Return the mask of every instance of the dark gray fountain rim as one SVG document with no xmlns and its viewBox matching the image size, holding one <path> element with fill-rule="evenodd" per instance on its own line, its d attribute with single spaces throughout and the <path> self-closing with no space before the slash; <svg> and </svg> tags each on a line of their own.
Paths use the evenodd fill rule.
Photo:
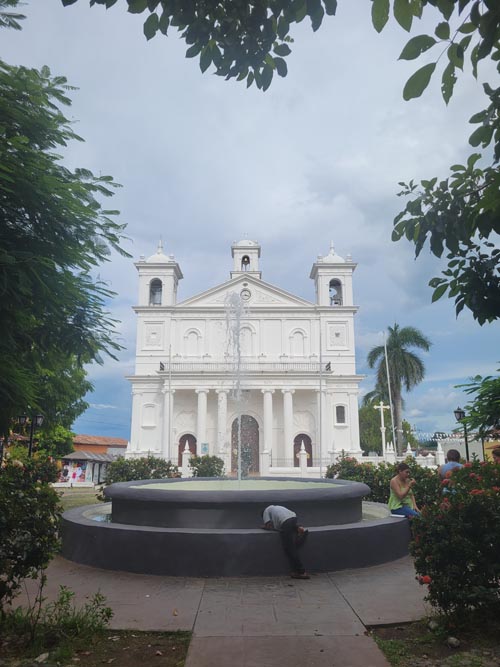
<svg viewBox="0 0 500 667">
<path fill-rule="evenodd" d="M 260 477 L 259 480 L 281 482 L 308 482 L 312 487 L 303 489 L 268 489 L 211 491 L 203 490 L 188 491 L 185 489 L 177 491 L 168 489 L 168 493 L 160 489 L 139 489 L 135 488 L 160 483 L 177 484 L 188 484 L 194 481 L 220 481 L 224 478 L 206 478 L 198 477 L 184 479 L 180 478 L 147 480 L 114 483 L 104 490 L 105 497 L 109 500 L 113 499 L 155 502 L 169 502 L 188 505 L 194 502 L 198 505 L 219 503 L 223 504 L 232 503 L 284 504 L 299 501 L 323 502 L 339 499 L 361 498 L 370 494 L 371 490 L 367 485 L 358 482 L 336 479 L 284 477 Z M 325 488 L 323 484 L 329 484 L 332 488 Z M 313 488 L 318 483 L 322 483 L 321 487 Z"/>
</svg>

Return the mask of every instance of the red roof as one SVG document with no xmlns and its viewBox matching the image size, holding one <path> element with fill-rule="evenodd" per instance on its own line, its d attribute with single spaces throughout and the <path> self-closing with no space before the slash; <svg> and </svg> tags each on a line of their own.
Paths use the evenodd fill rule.
<svg viewBox="0 0 500 667">
<path fill-rule="evenodd" d="M 124 439 L 115 437 L 100 436 L 86 435 L 75 435 L 73 439 L 74 444 L 83 445 L 98 445 L 110 447 L 121 447 L 126 448 L 128 444 L 128 441 Z"/>
</svg>

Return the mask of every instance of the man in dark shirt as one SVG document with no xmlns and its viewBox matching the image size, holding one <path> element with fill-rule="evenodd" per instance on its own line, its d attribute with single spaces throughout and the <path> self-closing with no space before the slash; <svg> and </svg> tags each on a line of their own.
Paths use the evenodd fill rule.
<svg viewBox="0 0 500 667">
<path fill-rule="evenodd" d="M 280 533 L 283 549 L 288 559 L 292 569 L 291 577 L 299 579 L 309 579 L 298 553 L 298 548 L 302 546 L 307 538 L 309 532 L 302 526 L 298 525 L 296 514 L 290 510 L 282 506 L 270 505 L 263 511 L 262 516 L 264 524 L 263 528 L 267 530 L 274 530 Z"/>
</svg>

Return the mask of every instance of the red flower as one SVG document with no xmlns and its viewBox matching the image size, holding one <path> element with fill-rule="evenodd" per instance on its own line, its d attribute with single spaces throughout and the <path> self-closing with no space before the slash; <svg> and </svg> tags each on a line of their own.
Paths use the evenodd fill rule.
<svg viewBox="0 0 500 667">
<path fill-rule="evenodd" d="M 500 487 L 496 486 L 494 486 L 493 485 L 492 490 L 496 492 L 500 492 Z"/>
<path fill-rule="evenodd" d="M 466 462 L 463 466 L 464 468 L 468 468 L 472 467 L 472 463 L 470 462 Z"/>
<path fill-rule="evenodd" d="M 430 576 L 426 575 L 422 575 L 424 576 L 418 576 L 418 580 L 421 585 L 426 585 L 430 584 L 432 580 Z"/>
<path fill-rule="evenodd" d="M 449 484 L 450 480 L 448 479 L 444 479 L 443 481 L 442 479 L 441 485 L 443 486 L 447 486 Z"/>
<path fill-rule="evenodd" d="M 485 491 L 481 489 L 473 489 L 468 493 L 471 495 L 484 495 Z"/>
</svg>

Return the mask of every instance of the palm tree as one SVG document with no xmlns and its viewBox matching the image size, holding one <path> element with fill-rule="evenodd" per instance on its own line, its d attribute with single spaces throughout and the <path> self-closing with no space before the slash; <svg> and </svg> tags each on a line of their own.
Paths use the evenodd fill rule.
<svg viewBox="0 0 500 667">
<path fill-rule="evenodd" d="M 20 0 L 0 0 L 0 28 L 6 27 L 17 30 L 22 30 L 19 21 L 26 18 L 24 15 L 9 11 L 10 9 L 15 7 L 19 4 L 25 4 L 20 2 Z"/>
<path fill-rule="evenodd" d="M 416 328 L 410 326 L 401 328 L 395 323 L 394 327 L 388 327 L 389 334 L 386 342 L 391 394 L 394 408 L 394 421 L 396 428 L 396 441 L 398 453 L 402 454 L 403 444 L 402 411 L 403 407 L 402 390 L 409 391 L 423 380 L 425 373 L 425 367 L 422 361 L 410 348 L 414 347 L 427 352 L 432 344 L 426 336 Z M 377 380 L 375 388 L 366 398 L 388 398 L 385 353 L 384 345 L 380 345 L 373 348 L 368 354 L 367 361 L 370 368 L 377 367 Z"/>
</svg>

